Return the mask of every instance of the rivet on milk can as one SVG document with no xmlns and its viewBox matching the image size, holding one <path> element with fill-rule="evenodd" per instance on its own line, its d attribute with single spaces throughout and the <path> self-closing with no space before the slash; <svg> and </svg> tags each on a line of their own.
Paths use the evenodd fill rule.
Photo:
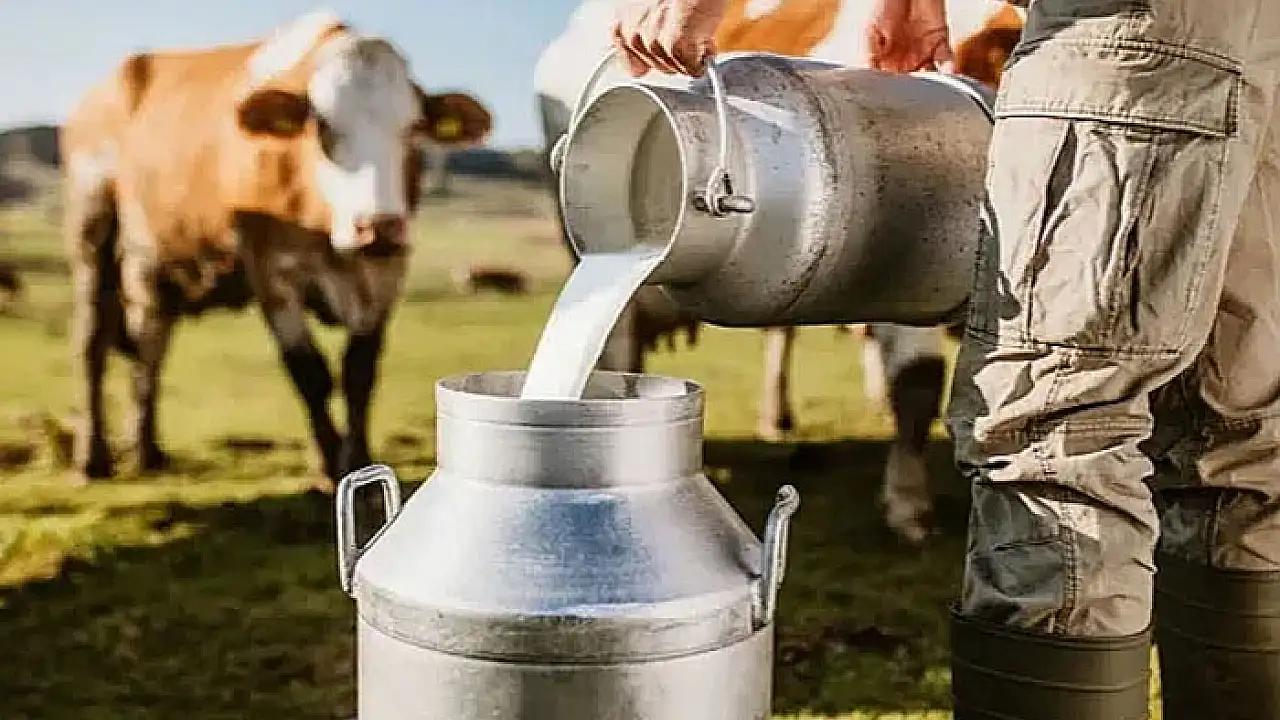
<svg viewBox="0 0 1280 720">
<path fill-rule="evenodd" d="M 437 468 L 401 508 L 398 479 L 381 465 L 346 476 L 336 494 L 341 587 L 356 600 L 359 720 L 765 720 L 771 713 L 775 599 L 784 574 L 789 522 L 800 500 L 791 485 L 780 488 L 761 542 L 702 472 L 703 390 L 694 382 L 658 376 L 595 372 L 579 400 L 521 400 L 524 372 L 492 372 L 445 378 L 437 383 Z M 356 543 L 352 501 L 358 488 L 373 483 L 381 487 L 388 520 L 363 548 Z"/>
<path fill-rule="evenodd" d="M 992 130 L 994 92 L 982 83 L 962 76 L 923 72 L 906 75 L 761 52 L 737 53 L 707 60 L 705 78 L 691 79 L 684 87 L 633 80 L 617 83 L 590 97 L 594 84 L 616 51 L 606 56 L 581 92 L 566 134 L 554 145 L 549 161 L 559 177 L 559 196 L 566 232 L 579 256 L 645 247 L 662 248 L 666 256 L 647 279 L 689 312 L 714 325 L 748 327 L 866 322 L 930 325 L 958 318 L 966 307 L 983 220 L 986 157 Z"/>
</svg>

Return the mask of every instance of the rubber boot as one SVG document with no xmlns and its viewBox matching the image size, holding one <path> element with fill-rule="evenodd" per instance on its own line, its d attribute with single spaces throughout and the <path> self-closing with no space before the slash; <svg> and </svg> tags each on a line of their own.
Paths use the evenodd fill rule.
<svg viewBox="0 0 1280 720">
<path fill-rule="evenodd" d="M 951 615 L 951 653 L 953 712 L 955 720 L 1145 720 L 1149 717 L 1151 630 L 1124 638 L 1086 638 L 1042 635 L 995 625 L 960 616 L 953 607 Z"/>
<path fill-rule="evenodd" d="M 1229 571 L 1207 567 L 1162 554 L 1157 558 L 1156 597 L 1156 629 L 1164 720 L 1272 720 L 1280 717 L 1280 572 Z"/>
</svg>

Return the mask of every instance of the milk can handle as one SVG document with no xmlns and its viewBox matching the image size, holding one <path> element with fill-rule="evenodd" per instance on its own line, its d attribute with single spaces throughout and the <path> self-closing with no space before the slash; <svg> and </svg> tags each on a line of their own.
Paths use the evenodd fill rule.
<svg viewBox="0 0 1280 720">
<path fill-rule="evenodd" d="M 781 487 L 776 494 L 775 504 L 766 522 L 763 544 L 763 567 L 759 585 L 758 610 L 754 625 L 759 630 L 773 622 L 776 609 L 777 594 L 784 578 L 791 516 L 796 512 L 800 503 L 799 492 L 790 484 Z"/>
<path fill-rule="evenodd" d="M 385 465 L 373 465 L 350 473 L 341 479 L 336 492 L 337 548 L 340 584 L 344 593 L 353 597 L 353 582 L 355 566 L 361 555 L 390 525 L 401 509 L 401 500 L 399 482 L 393 471 Z M 356 544 L 354 505 L 354 497 L 357 490 L 366 485 L 374 483 L 381 485 L 385 519 L 383 524 L 363 547 Z"/>
<path fill-rule="evenodd" d="M 754 210 L 754 201 L 749 197 L 734 193 L 729 171 L 729 122 L 725 89 L 713 56 L 708 54 L 705 61 L 705 71 L 711 82 L 717 120 L 717 136 L 718 148 L 717 165 L 710 175 L 706 188 L 694 196 L 694 207 L 717 217 L 733 212 L 746 214 Z M 568 130 L 557 139 L 550 152 L 548 160 L 554 174 L 559 174 L 562 168 L 568 140 L 575 133 L 591 91 L 598 81 L 610 61 L 618 57 L 618 49 L 612 46 L 593 70 L 587 82 L 580 91 L 572 110 Z"/>
</svg>

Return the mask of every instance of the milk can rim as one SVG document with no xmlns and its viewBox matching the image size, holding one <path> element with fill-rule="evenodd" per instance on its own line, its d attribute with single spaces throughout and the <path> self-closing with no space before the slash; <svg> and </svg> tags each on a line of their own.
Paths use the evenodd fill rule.
<svg viewBox="0 0 1280 720">
<path fill-rule="evenodd" d="M 676 147 L 679 160 L 679 177 L 682 198 L 688 195 L 688 172 L 689 163 L 686 145 L 687 141 L 671 107 L 662 99 L 662 93 L 672 89 L 668 87 L 649 85 L 638 79 L 632 79 L 613 83 L 599 91 L 579 108 L 580 118 L 565 133 L 564 167 L 559 171 L 556 181 L 556 199 L 563 218 L 568 241 L 577 257 L 596 252 L 585 249 L 571 225 L 571 220 L 574 216 L 573 209 L 567 203 L 568 174 L 566 170 L 570 153 L 576 141 L 580 147 L 584 129 L 594 131 L 594 126 L 586 121 L 596 121 L 595 115 L 604 102 L 613 102 L 617 96 L 635 94 L 647 99 L 665 119 L 667 128 L 677 137 Z M 669 237 L 663 242 L 661 252 L 664 264 L 674 251 L 674 239 L 686 222 L 687 205 L 682 204 L 678 211 Z"/>
<path fill-rule="evenodd" d="M 447 376 L 436 381 L 436 413 L 443 418 L 521 425 L 582 428 L 619 426 L 699 420 L 703 417 L 705 392 L 701 384 L 686 378 L 648 373 L 633 373 L 610 371 L 594 371 L 588 385 L 589 390 L 598 381 L 622 383 L 641 390 L 670 388 L 676 392 L 635 397 L 563 400 L 553 399 L 521 399 L 517 394 L 527 370 L 485 371 Z M 486 379 L 510 388 L 509 392 L 498 394 L 469 389 L 477 381 Z"/>
</svg>

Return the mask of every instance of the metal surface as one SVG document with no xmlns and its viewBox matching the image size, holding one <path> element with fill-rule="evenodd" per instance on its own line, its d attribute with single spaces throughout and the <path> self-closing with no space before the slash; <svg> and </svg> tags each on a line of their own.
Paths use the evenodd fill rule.
<svg viewBox="0 0 1280 720">
<path fill-rule="evenodd" d="M 383 465 L 374 465 L 351 473 L 343 478 L 338 485 L 335 502 L 337 535 L 337 550 L 340 584 L 343 591 L 352 597 L 352 581 L 355 566 L 363 550 L 357 543 L 355 528 L 355 493 L 366 485 L 377 483 L 382 491 L 384 523 L 368 543 L 374 542 L 385 528 L 398 514 L 401 508 L 401 498 L 398 480 L 391 469 Z"/>
<path fill-rule="evenodd" d="M 766 523 L 764 547 L 702 472 L 703 391 L 693 382 L 647 375 L 593 373 L 582 400 L 520 400 L 523 372 L 494 372 L 448 378 L 437 383 L 437 469 L 355 561 L 353 592 L 359 614 L 360 717 L 379 720 L 404 718 L 593 720 L 740 719 L 768 717 L 774 608 L 784 568 L 788 522 L 799 501 L 795 489 L 785 485 Z"/>
<path fill-rule="evenodd" d="M 767 720 L 771 717 L 774 634 L 772 625 L 744 641 L 712 651 L 647 662 L 590 665 L 496 662 L 434 651 L 398 641 L 358 619 L 357 643 L 361 651 L 358 670 L 358 720 L 659 720 Z"/>
<path fill-rule="evenodd" d="M 777 593 L 784 578 L 790 518 L 799 507 L 799 496 L 793 486 L 787 485 L 779 489 L 774 507 L 767 521 L 764 536 L 764 572 L 760 582 L 761 591 L 756 621 L 758 628 L 772 623 L 775 614 Z"/>
<path fill-rule="evenodd" d="M 731 212 L 750 213 L 756 205 L 750 197 L 734 193 L 732 180 L 728 171 L 729 133 L 728 128 L 729 124 L 724 85 L 716 69 L 714 56 L 708 55 L 705 60 L 705 73 L 711 84 L 717 122 L 718 164 L 709 176 L 704 190 L 693 195 L 694 207 L 715 216 L 722 216 Z M 549 163 L 554 173 L 559 173 L 562 167 L 567 140 L 574 131 L 582 115 L 582 110 L 592 91 L 610 62 L 616 61 L 620 56 L 616 48 L 611 48 L 597 64 L 587 82 L 580 91 L 570 118 L 569 130 L 556 141 L 549 154 Z"/>
<path fill-rule="evenodd" d="M 567 230 L 579 254 L 619 251 L 637 245 L 666 244 L 667 257 L 649 278 L 689 311 L 714 324 L 733 326 L 883 322 L 925 326 L 951 319 L 967 302 L 981 225 L 992 91 L 965 78 L 923 73 L 902 75 L 766 53 L 740 53 L 721 57 L 715 65 L 727 96 L 729 140 L 728 165 L 735 191 L 754 199 L 753 213 L 718 216 L 698 211 L 697 192 L 715 172 L 717 124 L 714 85 L 701 78 L 681 88 L 629 80 L 600 92 L 582 109 L 561 147 L 560 204 Z"/>
</svg>

